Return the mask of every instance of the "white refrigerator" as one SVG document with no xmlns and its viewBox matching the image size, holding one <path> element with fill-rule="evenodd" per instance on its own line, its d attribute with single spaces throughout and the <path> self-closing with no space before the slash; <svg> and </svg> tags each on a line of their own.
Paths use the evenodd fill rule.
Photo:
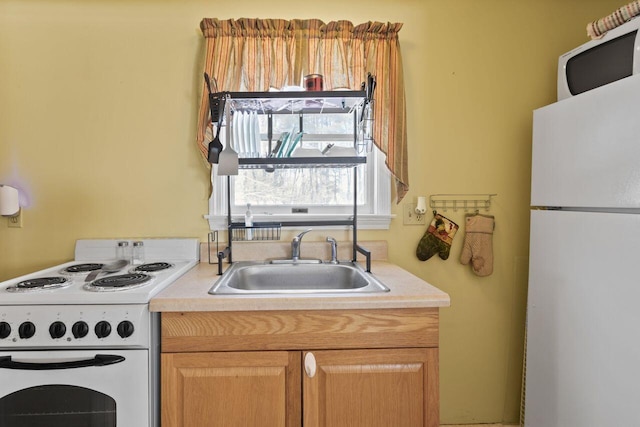
<svg viewBox="0 0 640 427">
<path fill-rule="evenodd" d="M 534 111 L 531 202 L 530 263 L 527 311 L 527 336 L 524 417 L 524 427 L 640 427 L 640 80 L 638 76 L 628 78 Z"/>
</svg>

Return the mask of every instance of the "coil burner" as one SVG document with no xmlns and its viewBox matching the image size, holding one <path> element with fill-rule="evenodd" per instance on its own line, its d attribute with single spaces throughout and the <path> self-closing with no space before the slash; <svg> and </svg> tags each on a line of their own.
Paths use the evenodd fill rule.
<svg viewBox="0 0 640 427">
<path fill-rule="evenodd" d="M 93 271 L 101 269 L 105 265 L 101 263 L 84 263 L 80 264 L 76 264 L 66 267 L 59 272 L 64 275 L 81 275 Z"/>
<path fill-rule="evenodd" d="M 109 292 L 130 290 L 139 287 L 144 286 L 150 283 L 152 276 L 142 273 L 132 273 L 126 274 L 105 277 L 97 279 L 90 283 L 84 285 L 84 289 L 91 291 L 102 292 Z"/>
<path fill-rule="evenodd" d="M 151 273 L 160 271 L 168 269 L 173 267 L 173 264 L 166 262 L 153 262 L 155 263 L 150 263 L 139 265 L 129 271 L 132 273 L 136 273 L 140 272 L 145 273 Z"/>
<path fill-rule="evenodd" d="M 11 292 L 35 292 L 39 291 L 63 288 L 70 285 L 72 282 L 65 277 L 41 277 L 22 281 L 14 285 L 6 287 L 6 291 Z"/>
</svg>

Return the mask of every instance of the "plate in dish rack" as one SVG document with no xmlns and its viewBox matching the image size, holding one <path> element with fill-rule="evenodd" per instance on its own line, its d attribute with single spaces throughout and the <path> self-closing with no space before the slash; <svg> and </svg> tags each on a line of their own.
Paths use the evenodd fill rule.
<svg viewBox="0 0 640 427">
<path fill-rule="evenodd" d="M 257 113 L 253 111 L 252 119 L 253 117 L 252 124 L 252 149 L 253 157 L 260 157 L 261 140 L 260 135 L 259 121 L 259 117 Z"/>
<path fill-rule="evenodd" d="M 243 127 L 244 137 L 244 157 L 252 157 L 251 154 L 251 113 L 249 112 L 244 113 Z"/>
</svg>

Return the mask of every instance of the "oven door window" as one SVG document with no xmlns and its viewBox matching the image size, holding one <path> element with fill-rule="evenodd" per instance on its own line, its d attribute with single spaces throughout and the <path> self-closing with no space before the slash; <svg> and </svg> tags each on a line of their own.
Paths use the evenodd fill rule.
<svg viewBox="0 0 640 427">
<path fill-rule="evenodd" d="M 25 426 L 36 427 L 82 427 L 86 426 L 99 427 L 116 427 L 116 403 L 114 399 L 102 393 L 86 388 L 64 385 L 43 385 L 22 390 L 13 393 L 0 399 L 0 425 L 7 427 L 21 427 Z"/>
</svg>

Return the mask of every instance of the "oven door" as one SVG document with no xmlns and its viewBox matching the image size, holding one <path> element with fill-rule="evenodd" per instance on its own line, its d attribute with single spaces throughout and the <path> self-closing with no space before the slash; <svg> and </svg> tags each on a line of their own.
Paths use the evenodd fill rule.
<svg viewBox="0 0 640 427">
<path fill-rule="evenodd" d="M 45 351 L 0 351 L 0 426 L 7 427 L 81 427 L 137 427 L 150 426 L 148 350 L 113 350 Z"/>
</svg>

